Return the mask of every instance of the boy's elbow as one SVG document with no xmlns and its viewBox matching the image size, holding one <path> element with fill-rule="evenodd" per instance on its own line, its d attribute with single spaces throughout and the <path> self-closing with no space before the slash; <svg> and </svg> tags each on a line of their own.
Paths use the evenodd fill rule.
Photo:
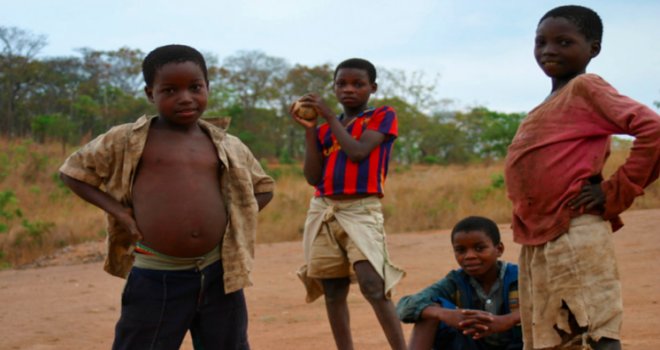
<svg viewBox="0 0 660 350">
<path fill-rule="evenodd" d="M 259 193 L 255 194 L 255 198 L 256 198 L 260 209 L 264 208 L 268 203 L 270 203 L 273 198 L 273 192 L 262 192 L 264 193 Z"/>
<path fill-rule="evenodd" d="M 70 187 L 71 182 L 72 178 L 61 171 L 59 173 L 59 179 L 66 185 Z"/>
<path fill-rule="evenodd" d="M 319 182 L 320 180 L 320 176 L 311 175 L 305 174 L 305 178 L 308 184 L 312 186 L 316 186 Z"/>
<path fill-rule="evenodd" d="M 360 152 L 355 152 L 353 153 L 348 155 L 349 160 L 355 163 L 358 163 L 365 159 L 367 157 L 368 153 Z"/>
</svg>

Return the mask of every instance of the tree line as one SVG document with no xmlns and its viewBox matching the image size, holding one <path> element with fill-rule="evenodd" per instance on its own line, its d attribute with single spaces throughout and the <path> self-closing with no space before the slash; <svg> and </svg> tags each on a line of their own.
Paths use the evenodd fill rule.
<svg viewBox="0 0 660 350">
<path fill-rule="evenodd" d="M 134 121 L 139 115 L 155 113 L 155 109 L 147 100 L 143 91 L 144 85 L 141 74 L 141 62 L 145 54 L 142 50 L 125 47 L 109 51 L 80 48 L 76 57 L 39 57 L 39 53 L 47 44 L 46 38 L 15 27 L 0 27 L 0 135 L 7 137 L 30 137 L 38 142 L 57 141 L 64 145 L 76 145 L 118 124 Z M 210 91 L 206 117 L 231 117 L 230 132 L 242 139 L 258 157 L 288 162 L 301 159 L 304 152 L 303 130 L 292 122 L 287 112 L 291 102 L 308 92 L 316 92 L 339 112 L 339 106 L 332 91 L 333 66 L 329 63 L 312 66 L 290 63 L 282 58 L 270 56 L 260 51 L 240 51 L 220 61 L 213 53 L 204 53 L 208 67 Z M 500 159 L 503 155 L 525 113 L 502 113 L 475 106 L 466 111 L 451 110 L 452 100 L 438 98 L 436 89 L 438 77 L 430 77 L 423 72 L 409 72 L 378 67 L 379 90 L 371 102 L 374 106 L 387 104 L 395 108 L 399 117 L 399 137 L 393 157 L 401 163 L 463 163 L 480 159 Z"/>
</svg>

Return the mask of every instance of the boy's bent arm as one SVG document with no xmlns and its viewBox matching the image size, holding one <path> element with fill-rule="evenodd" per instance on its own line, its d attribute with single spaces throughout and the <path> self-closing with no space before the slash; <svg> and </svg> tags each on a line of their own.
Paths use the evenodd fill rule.
<svg viewBox="0 0 660 350">
<path fill-rule="evenodd" d="M 335 116 L 327 119 L 331 129 L 342 149 L 347 155 L 350 160 L 357 163 L 368 157 L 373 150 L 385 140 L 386 135 L 380 132 L 366 129 L 358 141 L 349 134 L 345 127 Z"/>
<path fill-rule="evenodd" d="M 584 84 L 585 91 L 592 103 L 604 116 L 609 123 L 608 126 L 616 126 L 610 132 L 616 134 L 627 134 L 635 137 L 630 154 L 625 163 L 617 169 L 611 177 L 600 184 L 605 196 L 605 209 L 603 216 L 606 220 L 617 216 L 631 205 L 635 197 L 643 194 L 643 189 L 657 179 L 660 171 L 660 116 L 649 108 L 638 102 L 621 95 L 605 81 L 599 77 L 591 75 L 586 75 L 589 82 Z"/>
<path fill-rule="evenodd" d="M 462 329 L 462 323 L 465 319 L 465 317 L 461 310 L 455 309 L 448 309 L 444 308 L 438 304 L 433 304 L 424 308 L 420 316 L 421 319 L 434 319 L 443 322 L 449 326 L 458 329 Z"/>
<path fill-rule="evenodd" d="M 428 307 L 434 305 L 439 306 L 434 300 L 437 297 L 444 298 L 448 300 L 451 299 L 451 295 L 455 292 L 455 286 L 448 278 L 444 278 L 415 294 L 404 296 L 397 302 L 396 311 L 400 320 L 405 323 L 413 323 L 422 318 L 422 312 Z"/>
<path fill-rule="evenodd" d="M 102 191 L 98 188 L 60 172 L 60 177 L 64 184 L 72 190 L 73 192 L 84 200 L 96 206 L 111 215 L 127 230 L 128 230 L 135 240 L 141 240 L 141 235 L 138 229 L 131 209 L 124 206 L 105 192 Z"/>
<path fill-rule="evenodd" d="M 317 135 L 315 126 L 313 127 L 306 127 L 305 132 L 305 143 L 306 147 L 304 165 L 303 169 L 305 177 L 308 183 L 313 186 L 317 185 L 322 177 L 323 157 L 321 152 L 318 148 L 316 139 Z"/>
<path fill-rule="evenodd" d="M 265 192 L 263 193 L 255 193 L 255 196 L 258 206 L 260 212 L 272 199 L 273 197 L 273 192 Z"/>
</svg>

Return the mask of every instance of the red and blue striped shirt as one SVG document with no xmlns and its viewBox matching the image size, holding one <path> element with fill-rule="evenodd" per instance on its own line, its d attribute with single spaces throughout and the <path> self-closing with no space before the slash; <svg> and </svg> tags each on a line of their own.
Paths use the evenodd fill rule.
<svg viewBox="0 0 660 350">
<path fill-rule="evenodd" d="M 385 134 L 386 138 L 381 144 L 374 148 L 366 158 L 357 163 L 350 160 L 347 155 L 342 149 L 327 123 L 320 125 L 317 129 L 317 145 L 323 154 L 323 175 L 321 180 L 316 186 L 315 196 L 367 194 L 376 194 L 383 197 L 383 186 L 387 174 L 390 155 L 394 141 L 398 134 L 398 124 L 395 110 L 387 105 L 376 109 L 369 109 L 361 113 L 347 128 L 348 133 L 358 141 L 365 130 L 373 130 Z"/>
</svg>

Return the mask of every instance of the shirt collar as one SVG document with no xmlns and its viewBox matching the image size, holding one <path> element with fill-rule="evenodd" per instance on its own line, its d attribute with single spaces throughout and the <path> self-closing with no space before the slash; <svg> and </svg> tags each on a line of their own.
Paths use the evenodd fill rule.
<svg viewBox="0 0 660 350">
<path fill-rule="evenodd" d="M 364 116 L 366 114 L 375 110 L 375 107 L 370 107 L 372 106 L 368 107 L 363 111 L 358 114 L 355 118 L 359 118 Z M 339 114 L 338 118 L 340 121 L 344 119 L 345 115 L 343 112 L 340 114 Z"/>
</svg>

